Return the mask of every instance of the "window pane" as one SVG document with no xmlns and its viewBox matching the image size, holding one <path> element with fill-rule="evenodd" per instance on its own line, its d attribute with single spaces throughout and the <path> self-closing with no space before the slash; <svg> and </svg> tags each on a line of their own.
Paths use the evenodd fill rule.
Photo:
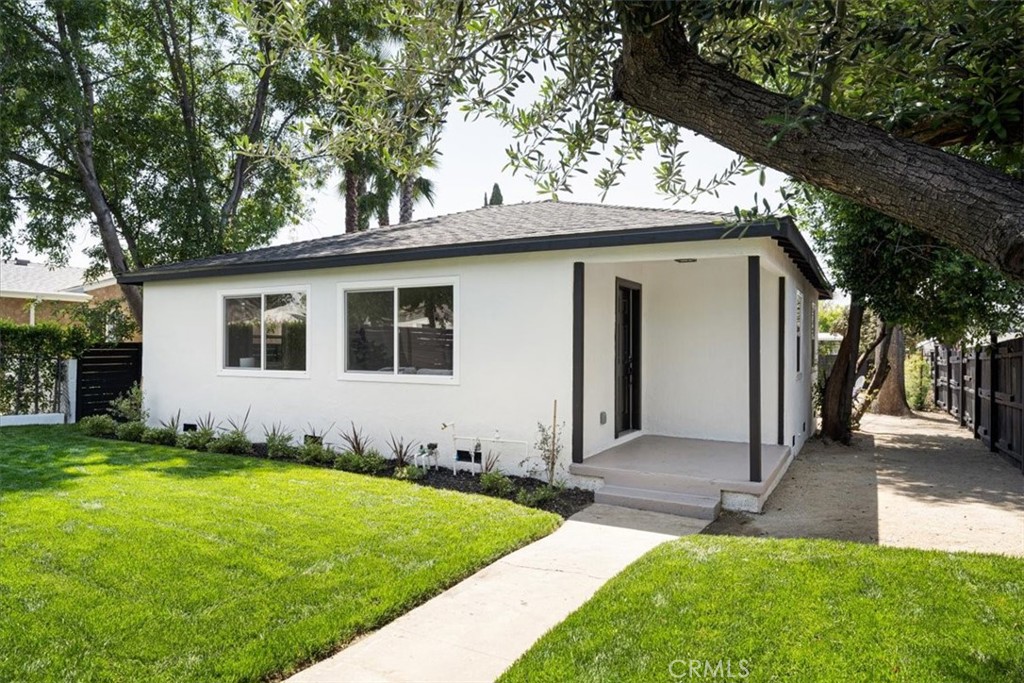
<svg viewBox="0 0 1024 683">
<path fill-rule="evenodd" d="M 453 341 L 454 329 L 453 306 L 453 286 L 434 286 L 436 287 L 399 288 L 399 333 L 398 337 L 399 351 L 399 374 L 453 375 Z"/>
<path fill-rule="evenodd" d="M 305 371 L 306 367 L 306 294 L 301 292 L 265 295 L 264 332 L 266 336 L 265 352 L 266 356 L 265 369 L 272 370 Z"/>
<path fill-rule="evenodd" d="M 261 296 L 254 297 L 235 297 L 225 298 L 225 318 L 226 322 L 224 368 L 261 369 L 260 321 L 261 307 Z"/>
<path fill-rule="evenodd" d="M 394 373 L 394 295 L 392 290 L 380 291 L 346 292 L 346 336 L 347 342 L 346 371 Z"/>
</svg>

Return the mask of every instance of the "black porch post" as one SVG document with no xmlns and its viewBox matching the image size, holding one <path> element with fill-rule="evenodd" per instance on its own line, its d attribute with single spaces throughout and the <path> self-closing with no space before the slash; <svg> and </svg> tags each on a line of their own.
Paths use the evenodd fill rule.
<svg viewBox="0 0 1024 683">
<path fill-rule="evenodd" d="M 980 344 L 975 343 L 973 354 L 974 361 L 972 375 L 973 393 L 973 404 L 971 413 L 972 419 L 972 435 L 975 439 L 980 437 L 980 423 L 981 401 L 980 389 L 981 385 L 981 373 Z"/>
<path fill-rule="evenodd" d="M 583 435 L 584 395 L 583 375 L 584 347 L 584 262 L 575 262 L 573 266 L 573 291 L 572 376 L 572 463 L 583 463 Z"/>
<path fill-rule="evenodd" d="M 762 479 L 761 446 L 761 379 L 760 326 L 760 256 L 748 256 L 748 369 L 749 407 L 749 459 L 750 481 L 759 483 Z"/>
<path fill-rule="evenodd" d="M 998 452 L 997 442 L 997 408 L 996 389 L 999 376 L 997 372 L 998 352 L 998 335 L 994 332 L 990 334 L 990 346 L 989 385 L 989 422 L 988 426 L 989 440 L 989 448 L 991 452 Z"/>
<path fill-rule="evenodd" d="M 786 279 L 783 275 L 779 280 L 778 303 L 778 351 L 777 424 L 777 445 L 785 445 L 785 381 L 786 377 L 785 368 L 785 358 L 786 354 L 785 343 L 786 319 Z M 815 359 L 810 359 L 812 365 Z"/>
<path fill-rule="evenodd" d="M 965 345 L 961 345 L 960 350 L 960 366 L 959 389 L 959 423 L 961 427 L 966 426 L 966 413 L 965 409 L 966 393 L 965 381 L 966 377 L 967 354 Z"/>
</svg>

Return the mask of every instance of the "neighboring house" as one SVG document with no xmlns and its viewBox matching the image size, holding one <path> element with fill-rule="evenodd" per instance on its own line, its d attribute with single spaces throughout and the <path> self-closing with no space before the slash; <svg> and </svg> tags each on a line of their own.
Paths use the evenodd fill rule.
<svg viewBox="0 0 1024 683">
<path fill-rule="evenodd" d="M 121 298 L 120 287 L 112 276 L 108 275 L 93 283 L 84 284 L 85 269 L 73 267 L 51 268 L 44 264 L 35 263 L 22 259 L 0 262 L 0 319 L 6 319 L 23 324 L 32 324 L 45 321 L 67 322 L 67 316 L 65 312 L 69 304 L 86 304 Z"/>
<path fill-rule="evenodd" d="M 165 419 L 180 409 L 187 422 L 209 412 L 222 419 L 250 413 L 251 436 L 259 441 L 262 426 L 280 423 L 298 434 L 354 422 L 383 449 L 389 433 L 441 446 L 443 464 L 480 441 L 501 454 L 500 468 L 518 474 L 529 468 L 519 463 L 536 440 L 538 423 L 551 424 L 553 401 L 557 400 L 565 472 L 577 483 L 599 486 L 598 501 L 712 517 L 724 506 L 757 511 L 814 428 L 811 400 L 816 299 L 830 297 L 830 287 L 805 241 L 789 217 L 736 228 L 724 215 L 558 202 L 540 202 L 486 208 L 362 232 L 149 268 L 120 278 L 145 285 L 143 382 L 152 420 Z"/>
</svg>

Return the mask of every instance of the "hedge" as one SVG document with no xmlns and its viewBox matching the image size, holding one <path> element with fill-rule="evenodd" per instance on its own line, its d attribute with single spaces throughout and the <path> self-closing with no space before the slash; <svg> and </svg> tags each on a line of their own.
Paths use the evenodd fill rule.
<svg viewBox="0 0 1024 683">
<path fill-rule="evenodd" d="M 60 410 L 55 404 L 59 396 L 56 388 L 63 378 L 61 361 L 77 356 L 88 347 L 88 336 L 83 328 L 76 326 L 62 326 L 52 323 L 42 323 L 32 326 L 0 320 L 0 414 L 29 414 Z"/>
</svg>

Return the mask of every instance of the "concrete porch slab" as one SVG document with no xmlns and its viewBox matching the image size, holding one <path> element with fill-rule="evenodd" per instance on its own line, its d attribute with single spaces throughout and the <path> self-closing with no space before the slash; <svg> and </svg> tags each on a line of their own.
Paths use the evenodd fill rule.
<svg viewBox="0 0 1024 683">
<path fill-rule="evenodd" d="M 605 485 L 639 490 L 662 491 L 720 499 L 724 508 L 758 512 L 784 473 L 792 459 L 790 447 L 771 444 L 762 444 L 762 482 L 749 482 L 749 451 L 746 443 L 650 435 L 642 435 L 587 458 L 570 466 L 570 474 L 603 478 Z"/>
</svg>

